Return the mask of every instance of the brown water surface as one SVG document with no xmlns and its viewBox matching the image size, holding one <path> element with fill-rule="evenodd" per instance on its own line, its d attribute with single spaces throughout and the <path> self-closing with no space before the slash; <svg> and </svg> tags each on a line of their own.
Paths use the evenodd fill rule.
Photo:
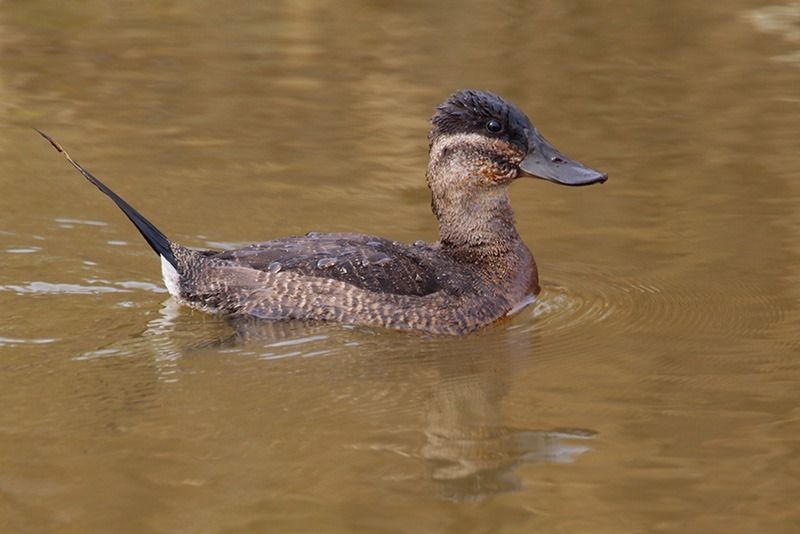
<svg viewBox="0 0 800 534">
<path fill-rule="evenodd" d="M 503 2 L 87 2 L 0 1 L 0 531 L 115 532 L 800 532 L 800 53 L 800 4 L 750 0 L 597 3 L 577 1 Z M 29 127 L 45 129 L 179 243 L 194 246 L 225 246 L 314 231 L 361 231 L 410 242 L 437 237 L 424 181 L 427 121 L 435 105 L 454 89 L 467 86 L 490 89 L 517 103 L 561 150 L 612 175 L 605 186 L 572 189 L 526 180 L 511 191 L 520 231 L 537 256 L 544 288 L 539 300 L 512 319 L 465 338 L 438 338 L 335 325 L 233 324 L 175 305 L 162 289 L 158 262 L 118 210 L 77 175 Z"/>
</svg>

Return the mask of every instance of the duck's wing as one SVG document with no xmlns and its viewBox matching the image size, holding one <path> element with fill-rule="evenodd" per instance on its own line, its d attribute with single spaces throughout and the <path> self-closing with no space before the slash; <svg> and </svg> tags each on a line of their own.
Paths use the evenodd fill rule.
<svg viewBox="0 0 800 534">
<path fill-rule="evenodd" d="M 255 244 L 242 248 L 207 255 L 214 259 L 228 261 L 237 265 L 271 273 L 292 272 L 306 276 L 338 280 L 371 291 L 401 295 L 423 296 L 439 291 L 447 272 L 447 268 L 438 269 L 430 259 L 436 255 L 430 247 L 422 245 L 408 245 L 376 237 L 357 234 L 310 234 L 303 237 L 291 237 Z"/>
</svg>

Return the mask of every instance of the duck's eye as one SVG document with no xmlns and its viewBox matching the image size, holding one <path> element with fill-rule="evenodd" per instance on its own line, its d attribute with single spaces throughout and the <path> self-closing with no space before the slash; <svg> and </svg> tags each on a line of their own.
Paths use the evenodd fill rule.
<svg viewBox="0 0 800 534">
<path fill-rule="evenodd" d="M 499 121 L 492 119 L 486 123 L 486 128 L 489 132 L 496 133 L 500 132 L 502 129 L 502 125 Z"/>
</svg>

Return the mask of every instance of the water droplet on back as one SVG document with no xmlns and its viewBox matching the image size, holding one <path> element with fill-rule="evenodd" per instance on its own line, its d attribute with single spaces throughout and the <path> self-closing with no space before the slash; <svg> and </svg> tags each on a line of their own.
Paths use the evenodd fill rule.
<svg viewBox="0 0 800 534">
<path fill-rule="evenodd" d="M 267 270 L 271 273 L 276 273 L 280 272 L 282 268 L 282 264 L 281 263 L 277 261 L 273 261 L 268 265 Z"/>
<path fill-rule="evenodd" d="M 414 242 L 414 246 L 417 247 L 421 247 L 425 246 L 426 243 L 422 240 L 418 240 Z"/>
<path fill-rule="evenodd" d="M 321 269 L 329 268 L 337 264 L 337 260 L 338 259 L 329 257 L 327 258 L 322 258 L 318 260 L 316 266 Z"/>
</svg>

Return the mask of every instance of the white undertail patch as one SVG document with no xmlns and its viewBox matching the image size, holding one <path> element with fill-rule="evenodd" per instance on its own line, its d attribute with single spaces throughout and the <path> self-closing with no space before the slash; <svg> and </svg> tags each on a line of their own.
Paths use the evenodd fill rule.
<svg viewBox="0 0 800 534">
<path fill-rule="evenodd" d="M 169 294 L 177 298 L 181 295 L 179 289 L 180 285 L 179 281 L 180 279 L 179 274 L 175 268 L 164 256 L 160 256 L 162 275 L 164 282 Z"/>
</svg>

